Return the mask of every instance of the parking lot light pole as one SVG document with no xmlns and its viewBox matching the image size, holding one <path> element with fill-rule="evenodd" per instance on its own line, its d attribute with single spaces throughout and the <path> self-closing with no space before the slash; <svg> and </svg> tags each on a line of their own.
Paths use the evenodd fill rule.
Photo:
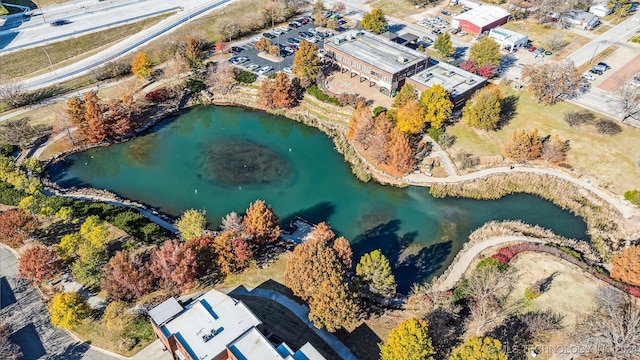
<svg viewBox="0 0 640 360">
<path fill-rule="evenodd" d="M 600 44 L 602 43 L 606 43 L 606 40 L 603 40 L 597 43 L 594 51 L 590 61 L 590 64 L 592 64 L 594 60 L 594 58 L 596 54 Z"/>
<path fill-rule="evenodd" d="M 60 84 L 60 82 L 55 71 L 50 57 L 48 53 L 44 47 L 40 48 L 42 49 L 46 56 L 49 62 L 51 69 L 52 72 L 56 80 L 56 82 L 59 86 Z"/>
</svg>

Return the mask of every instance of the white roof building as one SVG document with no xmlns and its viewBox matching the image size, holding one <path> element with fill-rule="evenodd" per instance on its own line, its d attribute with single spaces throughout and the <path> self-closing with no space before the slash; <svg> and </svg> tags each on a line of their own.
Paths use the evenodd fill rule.
<svg viewBox="0 0 640 360">
<path fill-rule="evenodd" d="M 497 43 L 501 45 L 501 49 L 510 51 L 511 52 L 520 47 L 525 47 L 528 42 L 528 35 L 524 35 L 501 27 L 496 27 L 491 29 L 489 33 L 489 37 L 496 41 Z"/>
<path fill-rule="evenodd" d="M 321 360 L 325 359 L 313 346 L 307 343 L 295 353 L 285 342 L 275 347 L 262 333 L 263 323 L 244 303 L 216 290 L 211 290 L 184 307 L 175 299 L 171 298 L 149 311 L 154 331 L 175 360 L 208 360 L 239 359 L 292 360 L 302 359 L 313 360 Z"/>
</svg>

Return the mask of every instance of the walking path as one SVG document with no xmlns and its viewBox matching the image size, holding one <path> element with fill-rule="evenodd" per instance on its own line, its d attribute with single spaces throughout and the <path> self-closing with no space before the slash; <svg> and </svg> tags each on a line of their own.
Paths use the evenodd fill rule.
<svg viewBox="0 0 640 360">
<path fill-rule="evenodd" d="M 468 249 L 463 249 L 460 254 L 459 258 L 452 264 L 445 279 L 444 279 L 439 282 L 440 291 L 446 291 L 454 287 L 461 278 L 475 257 L 487 248 L 511 242 L 520 242 L 545 243 L 542 240 L 525 236 L 509 235 L 502 236 L 490 237 L 474 244 Z"/>
<path fill-rule="evenodd" d="M 274 291 L 256 288 L 250 291 L 243 287 L 240 287 L 233 290 L 229 295 L 244 295 L 260 297 L 272 300 L 284 306 L 291 311 L 331 347 L 342 359 L 349 360 L 357 360 L 357 358 L 345 345 L 324 329 L 317 329 L 308 318 L 309 310 L 283 295 Z"/>
<path fill-rule="evenodd" d="M 408 175 L 404 178 L 410 185 L 423 186 L 446 183 L 457 183 L 474 180 L 498 174 L 507 174 L 517 172 L 524 172 L 528 173 L 553 176 L 568 181 L 592 192 L 618 210 L 624 218 L 628 220 L 636 216 L 640 215 L 638 208 L 634 206 L 624 202 L 619 198 L 603 189 L 593 185 L 589 180 L 582 180 L 571 175 L 553 169 L 522 166 L 505 166 L 486 169 L 462 175 L 449 176 L 445 178 L 436 178 L 430 177 L 424 174 L 412 174 Z"/>
</svg>

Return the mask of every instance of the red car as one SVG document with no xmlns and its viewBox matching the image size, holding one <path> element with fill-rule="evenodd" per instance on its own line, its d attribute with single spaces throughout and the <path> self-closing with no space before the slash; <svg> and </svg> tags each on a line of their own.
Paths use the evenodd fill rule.
<svg viewBox="0 0 640 360">
<path fill-rule="evenodd" d="M 537 49 L 536 48 L 535 46 L 531 46 L 528 48 L 528 52 L 533 52 Z"/>
</svg>

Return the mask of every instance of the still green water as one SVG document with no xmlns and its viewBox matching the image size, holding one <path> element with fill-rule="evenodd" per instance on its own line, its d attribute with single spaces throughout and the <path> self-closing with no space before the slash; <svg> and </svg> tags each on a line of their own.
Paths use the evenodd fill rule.
<svg viewBox="0 0 640 360">
<path fill-rule="evenodd" d="M 400 290 L 406 292 L 413 282 L 424 280 L 444 270 L 473 230 L 490 220 L 518 219 L 552 229 L 560 235 L 581 239 L 585 238 L 586 226 L 582 220 L 546 201 L 529 195 L 513 195 L 492 202 L 463 199 L 436 199 L 430 196 L 428 188 L 412 187 L 402 189 L 357 181 L 329 138 L 318 130 L 278 117 L 259 112 L 229 107 L 198 107 L 158 125 L 150 133 L 129 142 L 73 155 L 50 170 L 51 178 L 62 186 L 84 186 L 109 190 L 121 196 L 146 203 L 175 216 L 190 208 L 205 209 L 212 227 L 217 227 L 224 215 L 232 211 L 242 213 L 253 200 L 262 199 L 271 204 L 285 226 L 296 214 L 313 222 L 328 221 L 334 230 L 351 241 L 356 256 L 380 247 L 394 266 Z"/>
</svg>

